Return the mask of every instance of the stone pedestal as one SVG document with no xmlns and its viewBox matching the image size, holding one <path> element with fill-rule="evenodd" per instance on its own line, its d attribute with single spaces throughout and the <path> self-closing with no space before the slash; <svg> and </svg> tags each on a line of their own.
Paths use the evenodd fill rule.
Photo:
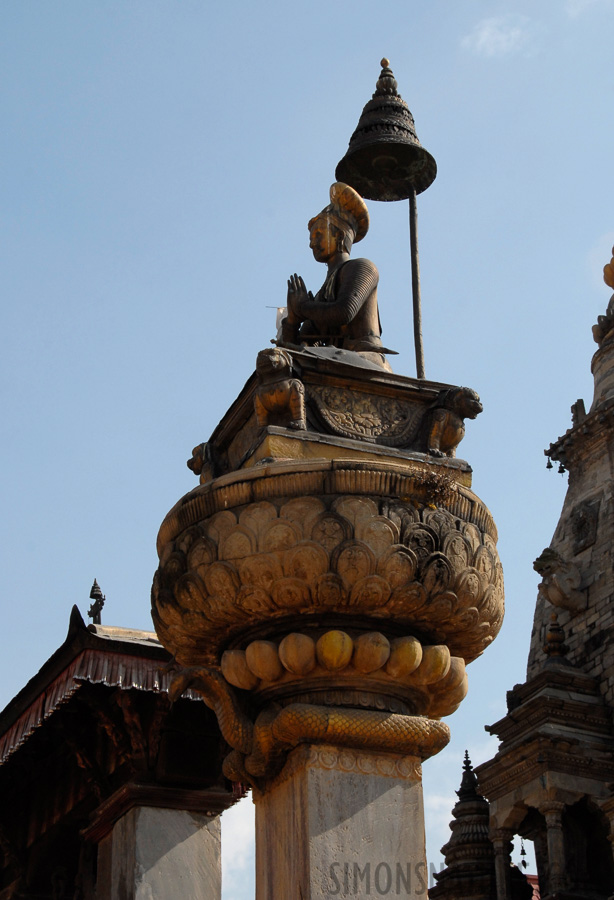
<svg viewBox="0 0 614 900">
<path fill-rule="evenodd" d="M 481 654 L 499 631 L 503 614 L 503 577 L 496 549 L 497 531 L 489 511 L 470 489 L 471 468 L 454 454 L 464 432 L 464 419 L 476 416 L 483 407 L 470 389 L 396 376 L 352 353 L 326 348 L 276 350 L 259 353 L 256 371 L 206 443 L 196 446 L 189 464 L 201 483 L 167 514 L 158 534 L 159 566 L 152 589 L 152 612 L 158 636 L 180 666 L 169 693 L 172 700 L 188 688 L 200 694 L 217 716 L 222 735 L 231 748 L 222 768 L 229 781 L 252 785 L 257 809 L 257 900 L 387 896 L 426 897 L 427 885 L 420 763 L 446 746 L 450 731 L 441 719 L 455 711 L 467 692 L 466 664 Z"/>
<path fill-rule="evenodd" d="M 96 896 L 99 900 L 149 900 L 153 898 L 180 897 L 184 900 L 221 900 L 220 816 L 210 817 L 203 814 L 181 810 L 150 807 L 135 807 L 123 815 L 115 824 L 112 830 L 99 844 L 97 889 Z"/>
<path fill-rule="evenodd" d="M 255 793 L 256 815 L 256 900 L 287 897 L 317 900 L 332 897 L 376 897 L 393 895 L 410 898 L 427 897 L 427 873 L 420 759 L 413 757 L 320 745 L 301 746 L 291 753 L 282 772 L 263 794 Z"/>
</svg>

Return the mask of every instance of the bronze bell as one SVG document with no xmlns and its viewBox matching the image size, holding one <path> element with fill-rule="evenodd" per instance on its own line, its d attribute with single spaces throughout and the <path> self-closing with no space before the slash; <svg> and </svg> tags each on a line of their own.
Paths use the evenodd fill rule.
<svg viewBox="0 0 614 900">
<path fill-rule="evenodd" d="M 397 84 L 387 59 L 381 59 L 382 69 L 372 99 L 365 105 L 357 127 L 350 140 L 347 153 L 336 167 L 336 180 L 350 184 L 364 199 L 391 201 L 408 199 L 414 190 L 417 194 L 427 189 L 435 179 L 437 172 L 436 160 L 420 143 L 417 137 L 413 117 L 406 103 L 397 92 Z"/>
</svg>

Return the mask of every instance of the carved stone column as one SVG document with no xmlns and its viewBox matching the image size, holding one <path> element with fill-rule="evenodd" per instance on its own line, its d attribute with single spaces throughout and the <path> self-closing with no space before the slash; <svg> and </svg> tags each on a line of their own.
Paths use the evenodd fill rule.
<svg viewBox="0 0 614 900">
<path fill-rule="evenodd" d="M 497 900 L 512 900 L 511 879 L 511 856 L 513 832 L 508 829 L 497 829 L 491 833 L 491 838 L 493 843 L 495 854 L 495 867 L 497 890 Z"/>
<path fill-rule="evenodd" d="M 546 819 L 549 869 L 549 892 L 552 894 L 566 889 L 567 885 L 564 840 L 562 824 L 562 814 L 565 808 L 565 803 L 558 801 L 549 801 L 538 808 Z"/>
</svg>

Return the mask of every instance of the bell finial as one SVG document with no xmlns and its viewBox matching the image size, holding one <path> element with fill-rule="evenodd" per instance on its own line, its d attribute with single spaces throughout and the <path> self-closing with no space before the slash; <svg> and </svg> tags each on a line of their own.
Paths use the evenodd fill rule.
<svg viewBox="0 0 614 900">
<path fill-rule="evenodd" d="M 397 82 L 390 68 L 390 62 L 386 57 L 381 60 L 382 71 L 376 84 L 376 90 L 373 97 L 386 94 L 398 96 L 397 91 Z"/>
</svg>

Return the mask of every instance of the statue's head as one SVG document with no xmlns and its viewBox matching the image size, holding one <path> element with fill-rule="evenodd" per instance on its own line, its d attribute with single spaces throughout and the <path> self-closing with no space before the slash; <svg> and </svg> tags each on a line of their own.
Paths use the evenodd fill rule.
<svg viewBox="0 0 614 900">
<path fill-rule="evenodd" d="M 369 228 L 369 214 L 365 203 L 358 193 L 348 185 L 336 181 L 330 188 L 330 204 L 308 222 L 310 234 L 310 245 L 317 261 L 327 261 L 337 252 L 349 253 L 353 244 L 364 237 Z"/>
</svg>

